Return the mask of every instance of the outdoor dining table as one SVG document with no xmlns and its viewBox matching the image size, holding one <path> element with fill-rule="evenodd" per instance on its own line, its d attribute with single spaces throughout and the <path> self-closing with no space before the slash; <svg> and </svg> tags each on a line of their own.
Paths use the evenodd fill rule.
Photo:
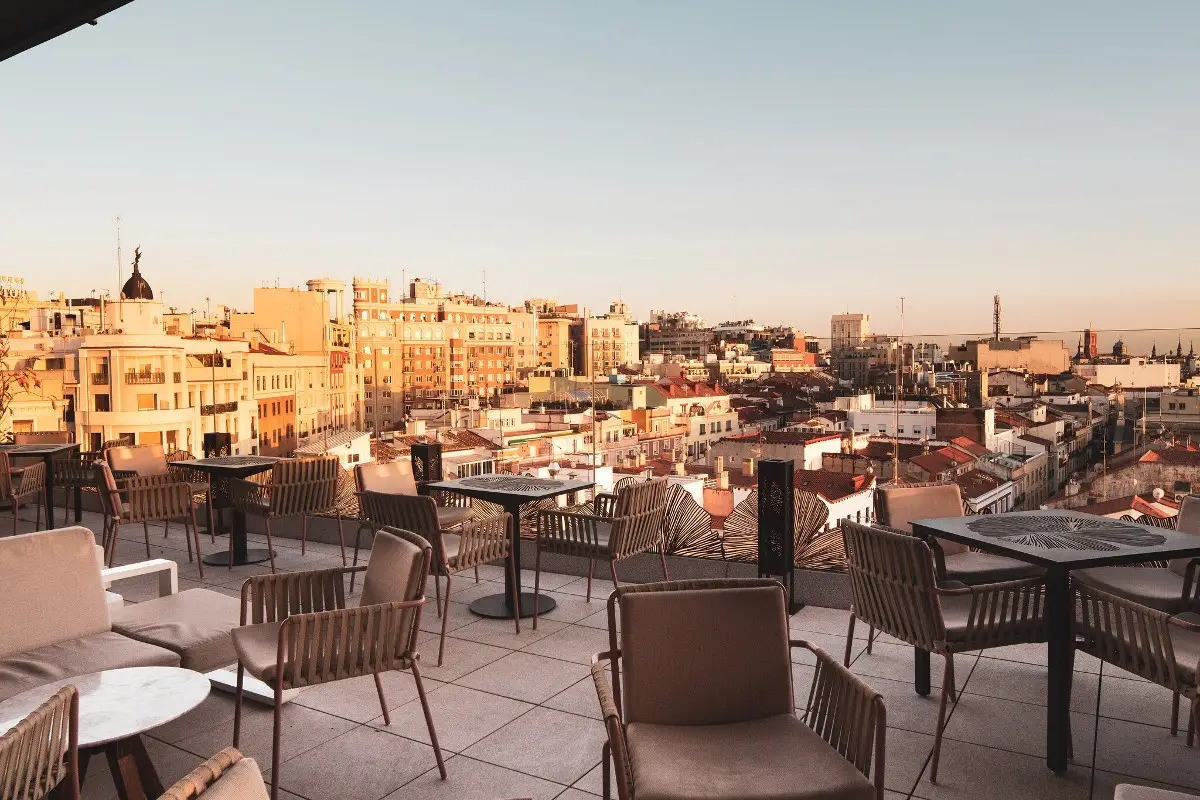
<svg viewBox="0 0 1200 800">
<path fill-rule="evenodd" d="M 510 556 L 513 560 L 514 570 L 505 570 L 505 592 L 479 598 L 470 604 L 471 611 L 487 618 L 512 618 L 514 614 L 511 600 L 513 596 L 512 575 L 516 575 L 521 618 L 533 616 L 534 592 L 520 592 L 521 559 L 520 513 L 522 504 L 579 491 L 593 486 L 593 482 L 581 480 L 553 480 L 514 475 L 489 474 L 422 484 L 422 491 L 437 490 L 455 493 L 500 505 L 512 516 L 509 527 L 511 541 Z M 539 613 L 543 614 L 557 606 L 554 599 L 544 594 L 539 594 Z"/>
<path fill-rule="evenodd" d="M 224 456 L 175 462 L 176 466 L 191 468 L 209 474 L 213 483 L 214 510 L 218 513 L 218 528 L 220 528 L 220 510 L 228 506 L 227 491 L 220 485 L 227 481 L 245 478 L 271 469 L 281 458 L 262 456 Z M 231 532 L 233 561 L 230 565 L 229 553 L 223 550 L 203 556 L 204 564 L 214 566 L 239 566 L 264 562 L 270 559 L 270 550 L 263 548 L 249 548 L 247 540 L 246 515 L 242 510 L 234 509 Z"/>
<path fill-rule="evenodd" d="M 40 458 L 46 466 L 45 475 L 44 502 L 46 507 L 48 528 L 55 528 L 53 494 L 55 482 L 54 475 L 54 459 L 80 448 L 79 443 L 41 443 L 39 444 L 12 444 L 0 445 L 0 450 L 11 456 L 34 458 Z M 81 495 L 83 487 L 75 487 L 75 522 L 80 522 L 82 518 Z"/>
<path fill-rule="evenodd" d="M 1074 656 L 1073 630 L 1075 607 L 1070 580 L 1071 570 L 1200 556 L 1200 545 L 1194 535 L 1074 511 L 1041 510 L 974 516 L 919 520 L 913 522 L 913 534 L 922 538 L 934 537 L 960 543 L 984 552 L 1007 556 L 1045 568 L 1045 610 L 1048 663 L 1046 763 L 1056 774 L 1066 771 L 1070 746 L 1070 703 Z M 916 650 L 916 687 L 919 694 L 930 694 L 930 653 Z"/>
</svg>

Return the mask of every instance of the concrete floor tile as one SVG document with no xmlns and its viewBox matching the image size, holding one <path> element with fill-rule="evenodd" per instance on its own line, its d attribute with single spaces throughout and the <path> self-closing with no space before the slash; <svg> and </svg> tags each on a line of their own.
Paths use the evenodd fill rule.
<svg viewBox="0 0 1200 800">
<path fill-rule="evenodd" d="M 1101 718 L 1097 727 L 1096 764 L 1103 770 L 1186 787 L 1195 792 L 1200 790 L 1200 756 L 1195 748 L 1186 748 L 1184 732 L 1173 738 L 1166 728 L 1113 719 Z"/>
<path fill-rule="evenodd" d="M 323 713 L 289 702 L 282 709 L 281 756 L 284 761 L 347 732 L 356 727 L 355 722 Z M 241 740 L 237 747 L 243 754 L 256 759 L 264 770 L 270 768 L 273 721 L 273 712 L 269 709 L 248 703 L 244 706 Z M 232 743 L 232 721 L 176 742 L 177 746 L 205 759 Z"/>
<path fill-rule="evenodd" d="M 565 623 L 577 623 L 599 612 L 606 614 L 604 601 L 595 597 L 589 602 L 580 596 L 554 591 L 556 592 L 543 592 L 554 598 L 557 606 L 552 610 L 539 616 L 539 628 L 542 620 L 548 620 Z M 600 627 L 607 629 L 607 623 Z"/>
<path fill-rule="evenodd" d="M 420 669 L 423 677 L 445 682 L 453 681 L 509 654 L 511 650 L 448 636 L 446 641 L 442 667 L 437 667 L 438 637 L 426 633 L 427 638 L 419 638 L 418 649 L 421 654 Z"/>
<path fill-rule="evenodd" d="M 602 719 L 595 684 L 590 675 L 542 703 L 543 706 L 596 719 Z"/>
<path fill-rule="evenodd" d="M 1047 668 L 1042 665 L 996 659 L 985 658 L 978 660 L 964 688 L 965 693 L 1019 701 L 1031 704 L 1045 706 L 1047 698 Z M 1094 716 L 1099 678 L 1097 674 L 1076 671 L 1072 677 L 1072 710 Z M 962 657 L 956 655 L 956 662 Z"/>
<path fill-rule="evenodd" d="M 998 749 L 1007 750 L 1044 759 L 1046 754 L 1046 714 L 1045 707 L 985 696 L 962 693 L 943 736 L 953 739 Z M 1092 714 L 1071 713 L 1074 748 L 1073 763 L 1091 765 L 1095 718 Z"/>
<path fill-rule="evenodd" d="M 459 685 L 532 703 L 542 703 L 590 674 L 589 668 L 582 665 L 522 652 L 510 654 L 455 681 Z"/>
<path fill-rule="evenodd" d="M 877 677 L 900 682 L 907 682 L 912 685 L 914 678 L 914 649 L 908 645 L 898 645 L 876 642 L 870 655 L 865 652 L 865 640 L 860 645 L 863 649 L 854 657 L 850 670 L 861 677 Z M 960 688 L 965 685 L 974 662 L 974 656 L 964 654 L 955 656 L 955 682 Z M 945 658 L 935 655 L 931 659 L 931 696 L 940 689 Z M 839 656 L 844 651 L 837 651 L 832 655 Z M 840 641 L 844 648 L 845 638 Z"/>
<path fill-rule="evenodd" d="M 1089 800 L 1090 769 L 1072 764 L 1064 775 L 1056 775 L 1047 769 L 1042 758 L 946 739 L 943 744 L 937 785 L 930 782 L 927 769 L 914 795 L 931 800 L 1012 800 L 1019 797 L 1034 800 Z"/>
<path fill-rule="evenodd" d="M 464 755 L 566 785 L 575 783 L 599 763 L 601 747 L 606 738 L 602 722 L 555 710 L 538 707 L 523 715 L 466 750 Z"/>
<path fill-rule="evenodd" d="M 533 708 L 532 704 L 448 683 L 427 695 L 440 745 L 445 751 L 460 752 Z M 391 726 L 385 726 L 381 716 L 371 722 L 372 726 L 428 744 L 430 739 L 421 703 L 416 699 L 391 712 Z"/>
<path fill-rule="evenodd" d="M 151 730 L 145 735 L 166 743 L 174 743 L 219 726 L 225 726 L 227 733 L 231 734 L 235 705 L 233 695 L 213 690 L 200 705 L 181 717 L 155 729 Z"/>
<path fill-rule="evenodd" d="M 1116 671 L 1106 664 L 1101 684 L 1101 699 L 1100 712 L 1101 716 L 1167 728 L 1171 722 L 1171 691 L 1156 684 L 1140 680 L 1130 680 L 1109 674 Z M 1188 713 L 1188 700 L 1181 699 L 1179 717 L 1181 729 L 1186 730 Z"/>
<path fill-rule="evenodd" d="M 609 642 L 607 632 L 580 625 L 569 625 L 560 630 L 527 646 L 523 651 L 586 665 L 590 665 L 595 654 L 609 650 Z"/>
<path fill-rule="evenodd" d="M 540 620 L 538 630 L 533 630 L 531 619 L 522 619 L 520 634 L 516 632 L 512 620 L 486 619 L 476 617 L 477 621 L 456 630 L 454 636 L 461 639 L 466 639 L 509 649 L 518 650 L 563 628 L 566 624 L 548 619 Z"/>
<path fill-rule="evenodd" d="M 436 768 L 429 770 L 390 795 L 384 800 L 494 800 L 498 798 L 520 797 L 535 800 L 549 800 L 559 795 L 565 788 L 558 784 L 461 755 L 454 755 L 446 761 L 448 778 L 442 781 Z"/>
<path fill-rule="evenodd" d="M 434 752 L 430 746 L 368 727 L 359 727 L 283 762 L 279 775 L 280 786 L 305 797 L 327 800 L 379 800 L 420 775 L 436 764 Z"/>
<path fill-rule="evenodd" d="M 446 623 L 447 633 L 457 630 L 482 619 L 470 612 L 469 607 L 465 603 L 457 602 L 452 599 L 449 604 L 449 615 Z M 434 599 L 431 595 L 427 595 L 427 601 L 422 613 L 419 627 L 422 631 L 440 634 L 442 623 L 441 617 L 438 615 Z"/>
<path fill-rule="evenodd" d="M 378 694 L 373 676 L 367 675 L 345 680 L 321 684 L 303 689 L 292 703 L 360 723 L 365 723 L 382 715 Z M 389 711 L 399 708 L 418 696 L 414 676 L 410 671 L 392 671 L 380 674 Z M 441 682 L 423 676 L 426 692 L 436 689 Z"/>
</svg>

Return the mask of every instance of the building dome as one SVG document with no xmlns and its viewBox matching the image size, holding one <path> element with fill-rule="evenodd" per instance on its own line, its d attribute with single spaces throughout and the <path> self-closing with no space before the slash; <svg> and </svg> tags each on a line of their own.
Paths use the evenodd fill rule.
<svg viewBox="0 0 1200 800">
<path fill-rule="evenodd" d="M 140 248 L 136 248 L 133 264 L 133 272 L 122 288 L 121 297 L 125 300 L 154 300 L 153 289 L 140 273 L 139 265 L 140 259 Z"/>
</svg>

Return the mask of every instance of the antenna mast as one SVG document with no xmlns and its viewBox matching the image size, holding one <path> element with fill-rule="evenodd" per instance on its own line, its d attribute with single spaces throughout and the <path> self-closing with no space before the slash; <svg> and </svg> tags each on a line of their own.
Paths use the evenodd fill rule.
<svg viewBox="0 0 1200 800">
<path fill-rule="evenodd" d="M 899 443 L 898 438 L 900 415 L 901 366 L 903 356 L 905 311 L 905 297 L 900 297 L 900 316 L 901 322 L 896 361 L 896 371 L 894 399 L 893 446 L 893 473 L 892 478 L 894 484 L 899 482 Z"/>
<path fill-rule="evenodd" d="M 1000 295 L 996 294 L 994 298 L 993 327 L 993 341 L 999 341 L 1001 329 L 1001 304 Z"/>
</svg>

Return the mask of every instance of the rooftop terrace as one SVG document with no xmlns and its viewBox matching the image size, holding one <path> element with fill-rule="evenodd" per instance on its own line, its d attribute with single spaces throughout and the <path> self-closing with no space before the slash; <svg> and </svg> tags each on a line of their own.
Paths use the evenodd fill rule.
<svg viewBox="0 0 1200 800">
<path fill-rule="evenodd" d="M 445 666 L 435 667 L 437 618 L 430 603 L 422 619 L 426 683 L 450 778 L 439 780 L 411 675 L 393 672 L 385 681 L 393 723 L 385 728 L 370 677 L 305 689 L 284 710 L 282 797 L 312 800 L 533 797 L 583 800 L 601 794 L 600 750 L 605 735 L 588 666 L 593 653 L 607 648 L 605 601 L 610 584 L 598 578 L 592 602 L 584 602 L 585 578 L 543 573 L 542 584 L 559 604 L 533 630 L 526 624 L 518 637 L 509 622 L 474 617 L 465 604 L 497 590 L 503 572 L 491 565 L 481 570 L 482 584 L 461 579 L 451 598 Z M 1010 647 L 960 657 L 957 679 L 960 691 L 950 713 L 938 785 L 927 780 L 942 667 L 934 658 L 934 693 L 922 699 L 912 689 L 912 649 L 883 636 L 867 655 L 864 625 L 857 630 L 851 669 L 884 695 L 888 714 L 886 783 L 890 798 L 1049 798 L 1077 800 L 1112 797 L 1115 784 L 1127 782 L 1200 792 L 1200 754 L 1169 733 L 1170 693 L 1082 654 L 1076 657 L 1073 705 L 1075 759 L 1064 776 L 1054 776 L 1044 764 L 1045 646 Z M 165 781 L 173 781 L 232 741 L 233 696 L 215 690 L 202 705 L 182 718 L 150 733 L 149 752 Z M 202 586 L 236 596 L 243 578 L 267 567 L 209 568 L 203 582 L 187 557 L 182 532 L 176 524 L 166 538 L 151 528 L 154 555 L 180 563 L 180 589 Z M 810 606 L 791 617 L 791 633 L 837 655 L 844 649 L 848 611 Z M 240 747 L 266 770 L 270 767 L 271 714 L 268 707 L 249 703 Z M 336 546 L 312 542 L 302 557 L 298 541 L 276 538 L 280 570 L 339 566 Z M 90 800 L 108 800 L 116 795 L 106 766 L 93 760 L 82 794 Z M 157 579 L 150 575 L 113 586 L 130 602 L 157 596 Z M 132 535 L 118 544 L 117 560 L 123 563 L 145 559 L 144 544 Z M 798 698 L 805 698 L 813 670 L 802 660 L 792 665 Z M 101 518 L 87 513 L 83 523 L 98 532 Z"/>
</svg>

